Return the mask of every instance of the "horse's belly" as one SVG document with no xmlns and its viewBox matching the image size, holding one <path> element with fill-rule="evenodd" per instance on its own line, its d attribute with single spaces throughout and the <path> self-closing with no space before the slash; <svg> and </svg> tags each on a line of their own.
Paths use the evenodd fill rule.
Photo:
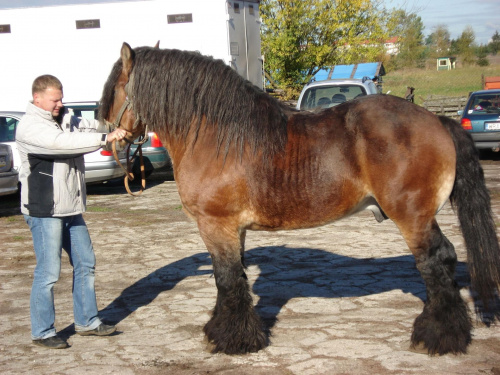
<svg viewBox="0 0 500 375">
<path fill-rule="evenodd" d="M 254 211 L 247 211 L 241 215 L 242 222 L 247 223 L 243 226 L 250 230 L 263 231 L 270 231 L 300 229 L 311 228 L 329 224 L 367 209 L 373 212 L 376 219 L 380 222 L 387 218 L 377 203 L 372 197 L 368 197 L 351 206 L 336 205 L 332 206 L 327 205 L 314 207 L 304 207 L 299 205 L 295 207 L 289 206 L 287 210 L 277 212 L 273 215 L 269 215 L 263 214 L 262 209 L 260 212 Z"/>
</svg>

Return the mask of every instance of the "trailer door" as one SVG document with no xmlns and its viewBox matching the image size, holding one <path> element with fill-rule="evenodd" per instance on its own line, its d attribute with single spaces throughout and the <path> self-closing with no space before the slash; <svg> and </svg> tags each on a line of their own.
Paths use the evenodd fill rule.
<svg viewBox="0 0 500 375">
<path fill-rule="evenodd" d="M 237 71 L 242 76 L 247 79 L 260 88 L 263 88 L 262 63 L 260 33 L 260 22 L 258 2 L 244 1 L 227 1 L 227 6 L 229 18 L 228 23 L 229 54 L 231 57 L 231 67 Z"/>
</svg>

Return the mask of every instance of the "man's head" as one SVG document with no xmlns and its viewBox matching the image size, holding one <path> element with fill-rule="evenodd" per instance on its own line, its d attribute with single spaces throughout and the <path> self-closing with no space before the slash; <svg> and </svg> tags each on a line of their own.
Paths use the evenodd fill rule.
<svg viewBox="0 0 500 375">
<path fill-rule="evenodd" d="M 36 78 L 32 86 L 33 104 L 38 107 L 47 111 L 51 112 L 53 117 L 58 117 L 60 111 L 63 107 L 62 101 L 63 97 L 63 88 L 61 82 L 55 77 L 51 75 L 43 75 Z"/>
</svg>

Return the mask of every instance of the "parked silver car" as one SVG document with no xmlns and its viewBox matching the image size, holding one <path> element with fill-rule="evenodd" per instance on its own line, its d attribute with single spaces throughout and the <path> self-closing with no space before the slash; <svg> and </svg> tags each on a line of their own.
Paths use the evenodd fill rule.
<svg viewBox="0 0 500 375">
<path fill-rule="evenodd" d="M 170 158 L 166 149 L 155 132 L 148 132 L 148 140 L 142 145 L 142 149 L 145 171 L 145 177 L 148 177 L 154 170 L 169 166 L 170 162 Z M 71 110 L 75 116 L 91 119 L 97 119 L 98 107 L 98 102 L 71 102 L 64 105 Z M 132 170 L 136 179 L 141 179 L 139 158 L 136 157 Z M 132 145 L 130 149 L 130 155 L 133 155 L 137 148 L 137 145 Z"/>
<path fill-rule="evenodd" d="M 100 183 L 124 176 L 126 174 L 116 162 L 111 152 L 100 149 L 97 151 L 84 155 L 85 163 L 85 180 L 87 184 Z M 17 125 L 24 114 L 23 112 L 0 112 L 0 143 L 11 145 L 14 159 L 14 170 L 19 171 L 21 163 L 17 148 L 15 141 L 15 137 Z M 126 156 L 124 151 L 120 151 L 119 158 L 122 164 L 126 165 Z"/>
<path fill-rule="evenodd" d="M 6 144 L 0 144 L 0 196 L 6 195 L 13 194 L 17 193 L 18 189 L 18 171 L 14 170 L 13 152 L 11 146 Z"/>
<path fill-rule="evenodd" d="M 366 77 L 362 79 L 330 79 L 308 83 L 303 89 L 298 100 L 297 109 L 302 110 L 310 110 L 318 108 L 329 108 L 364 95 L 378 94 L 377 85 L 370 79 Z"/>
</svg>

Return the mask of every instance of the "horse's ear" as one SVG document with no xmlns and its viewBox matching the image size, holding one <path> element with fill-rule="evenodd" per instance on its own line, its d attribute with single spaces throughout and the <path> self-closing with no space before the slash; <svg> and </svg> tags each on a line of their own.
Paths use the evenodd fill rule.
<svg viewBox="0 0 500 375">
<path fill-rule="evenodd" d="M 133 62 L 135 55 L 135 54 L 130 45 L 124 42 L 121 49 L 121 53 L 122 67 L 123 65 L 122 71 L 128 76 L 130 75 L 132 68 Z"/>
<path fill-rule="evenodd" d="M 159 48 L 160 41 L 157 41 L 156 46 L 155 44 L 154 48 Z"/>
</svg>

